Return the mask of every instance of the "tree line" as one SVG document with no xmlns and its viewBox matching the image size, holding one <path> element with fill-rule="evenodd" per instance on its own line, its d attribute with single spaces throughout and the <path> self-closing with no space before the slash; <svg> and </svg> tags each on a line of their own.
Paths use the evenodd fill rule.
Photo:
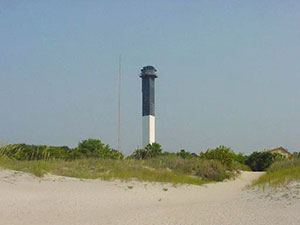
<svg viewBox="0 0 300 225">
<path fill-rule="evenodd" d="M 281 155 L 268 152 L 254 152 L 249 155 L 247 155 L 240 153 L 235 153 L 231 148 L 224 146 L 220 146 L 214 149 L 209 149 L 206 151 L 199 154 L 189 152 L 183 149 L 176 153 L 166 152 L 163 151 L 161 145 L 157 143 L 149 144 L 143 149 L 136 149 L 130 156 L 126 157 L 120 151 L 113 149 L 108 145 L 102 143 L 101 140 L 95 139 L 88 139 L 80 142 L 76 148 L 70 148 L 67 146 L 54 146 L 38 145 L 16 144 L 5 145 L 0 148 L 0 156 L 18 160 L 50 160 L 54 159 L 71 160 L 89 158 L 119 160 L 146 160 L 158 157 L 168 156 L 171 157 L 178 157 L 187 160 L 196 159 L 217 160 L 228 168 L 250 169 L 254 171 L 265 171 L 273 162 L 284 160 L 286 159 Z M 295 157 L 299 157 L 299 154 L 295 154 Z"/>
</svg>

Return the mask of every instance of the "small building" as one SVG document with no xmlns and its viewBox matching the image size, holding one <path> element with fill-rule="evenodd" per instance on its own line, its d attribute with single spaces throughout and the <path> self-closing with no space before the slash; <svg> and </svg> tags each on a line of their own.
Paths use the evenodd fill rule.
<svg viewBox="0 0 300 225">
<path fill-rule="evenodd" d="M 290 158 L 294 155 L 291 153 L 286 149 L 282 147 L 280 147 L 273 149 L 269 150 L 265 150 L 268 152 L 275 153 L 282 155 L 287 158 Z"/>
</svg>

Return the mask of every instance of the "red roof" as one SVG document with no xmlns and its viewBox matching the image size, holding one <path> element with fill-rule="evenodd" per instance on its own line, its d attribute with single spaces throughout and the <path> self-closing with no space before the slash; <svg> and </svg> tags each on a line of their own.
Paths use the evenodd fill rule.
<svg viewBox="0 0 300 225">
<path fill-rule="evenodd" d="M 273 152 L 282 151 L 286 153 L 291 156 L 292 156 L 292 154 L 284 148 L 283 147 L 279 147 L 274 149 L 268 150 L 268 152 Z"/>
</svg>

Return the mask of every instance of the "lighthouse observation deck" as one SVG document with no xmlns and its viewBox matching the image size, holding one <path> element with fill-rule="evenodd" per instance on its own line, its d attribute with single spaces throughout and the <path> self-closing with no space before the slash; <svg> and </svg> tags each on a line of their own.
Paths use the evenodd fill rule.
<svg viewBox="0 0 300 225">
<path fill-rule="evenodd" d="M 146 66 L 141 70 L 141 74 L 140 76 L 142 79 L 142 96 L 143 100 L 142 104 L 143 106 L 143 110 L 142 115 L 144 116 L 148 116 L 150 115 L 155 116 L 155 78 L 157 78 L 156 71 L 156 69 L 152 66 Z"/>
<path fill-rule="evenodd" d="M 152 77 L 157 78 L 156 72 L 158 71 L 152 66 L 146 66 L 142 68 L 140 77 L 142 78 L 145 77 L 149 76 Z"/>
</svg>

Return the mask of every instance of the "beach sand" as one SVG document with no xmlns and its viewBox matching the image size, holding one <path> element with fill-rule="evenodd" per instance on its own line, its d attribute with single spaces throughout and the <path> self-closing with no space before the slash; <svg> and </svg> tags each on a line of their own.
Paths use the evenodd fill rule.
<svg viewBox="0 0 300 225">
<path fill-rule="evenodd" d="M 110 181 L 76 179 L 49 175 L 44 178 L 37 178 L 30 174 L 5 170 L 0 170 L 0 225 L 105 225 L 114 224 L 131 225 L 148 225 L 152 224 L 159 225 L 170 224 L 168 225 L 200 224 L 233 225 L 237 224 L 246 225 L 251 224 L 260 225 L 274 225 L 278 224 L 287 225 L 300 224 L 300 199 L 287 200 L 283 197 L 274 199 L 264 196 L 270 196 L 245 188 L 253 180 L 259 177 L 262 173 L 244 172 L 234 180 L 198 186 L 188 185 L 179 185 L 175 187 L 169 184 Z"/>
</svg>

